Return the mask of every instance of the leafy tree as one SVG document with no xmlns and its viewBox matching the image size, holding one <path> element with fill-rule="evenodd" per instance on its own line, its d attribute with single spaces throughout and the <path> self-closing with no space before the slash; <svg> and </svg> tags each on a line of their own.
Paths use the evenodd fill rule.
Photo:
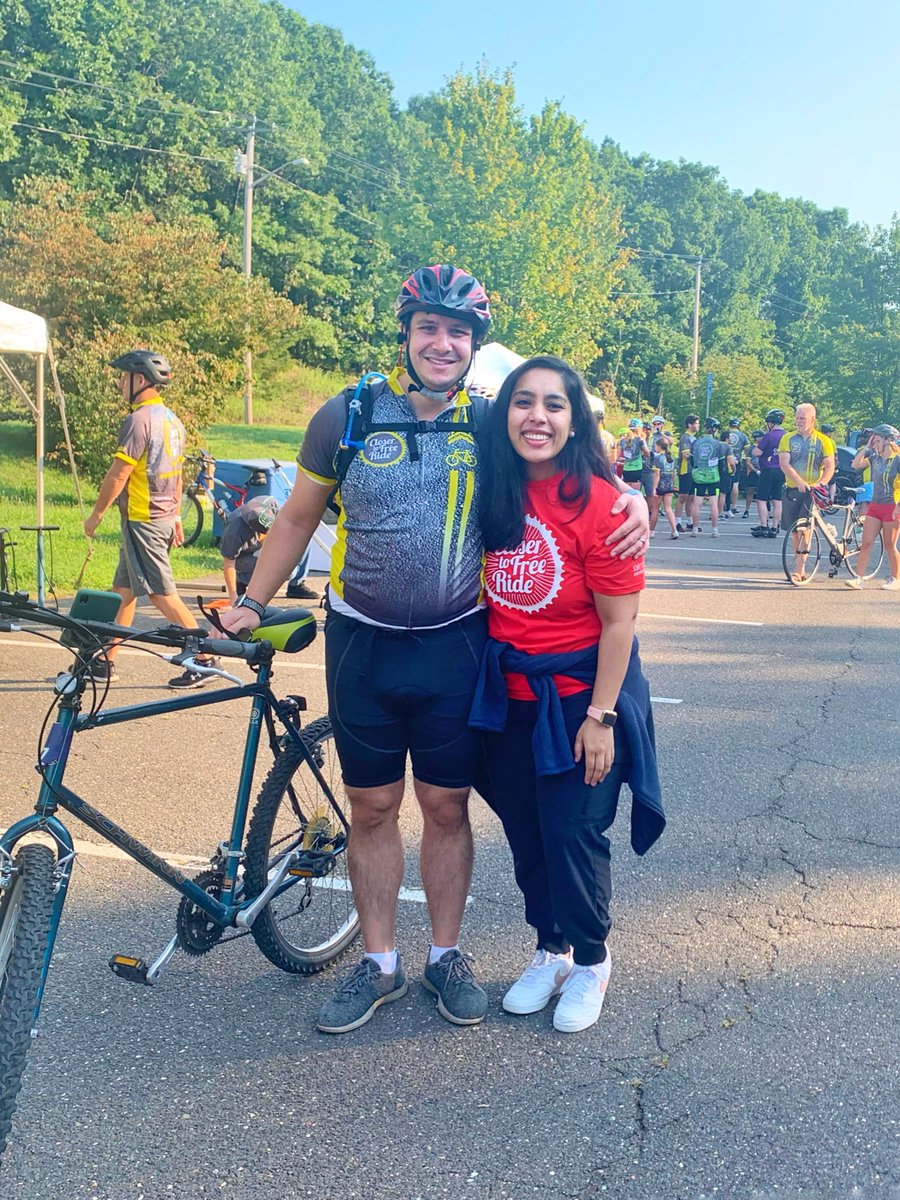
<svg viewBox="0 0 900 1200">
<path fill-rule="evenodd" d="M 104 367 L 110 359 L 131 346 L 151 345 L 171 359 L 175 375 L 170 393 L 185 424 L 193 431 L 209 422 L 222 392 L 235 385 L 244 341 L 257 351 L 288 343 L 297 336 L 298 312 L 258 277 L 248 282 L 222 263 L 223 245 L 208 219 L 190 216 L 166 223 L 149 214 L 111 213 L 101 220 L 91 212 L 90 198 L 74 192 L 66 184 L 24 181 L 23 200 L 12 205 L 0 241 L 0 291 L 15 304 L 41 312 L 49 322 L 58 350 L 77 449 L 87 470 L 96 474 L 107 463 L 119 414 L 119 398 Z"/>
</svg>

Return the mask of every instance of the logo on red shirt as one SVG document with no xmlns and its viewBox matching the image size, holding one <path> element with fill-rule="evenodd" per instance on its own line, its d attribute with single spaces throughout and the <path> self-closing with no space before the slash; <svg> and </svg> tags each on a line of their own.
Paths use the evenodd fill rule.
<svg viewBox="0 0 900 1200">
<path fill-rule="evenodd" d="M 563 565 L 557 542 L 551 530 L 536 518 L 526 514 L 524 538 L 515 550 L 492 551 L 487 554 L 485 565 L 485 583 L 488 594 L 499 605 L 525 612 L 536 612 L 548 606 L 558 594 L 563 581 Z"/>
</svg>

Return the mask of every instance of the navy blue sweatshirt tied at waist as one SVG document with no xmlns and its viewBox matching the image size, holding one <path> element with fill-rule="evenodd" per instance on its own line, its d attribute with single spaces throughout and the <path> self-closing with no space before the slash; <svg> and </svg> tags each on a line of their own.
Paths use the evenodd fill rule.
<svg viewBox="0 0 900 1200">
<path fill-rule="evenodd" d="M 559 694 L 552 676 L 561 674 L 592 686 L 596 677 L 598 645 L 571 652 L 531 654 L 490 638 L 485 647 L 468 723 L 471 727 L 498 734 L 506 727 L 509 700 L 503 672 L 525 675 L 538 706 L 532 742 L 537 776 L 562 774 L 575 766 L 573 751 L 566 729 Z M 654 727 L 648 682 L 643 675 L 635 636 L 624 681 L 616 705 L 619 724 L 630 753 L 630 769 L 626 780 L 632 793 L 631 844 L 637 855 L 645 854 L 666 828 L 656 758 Z M 591 696 L 586 692 L 586 708 Z"/>
</svg>

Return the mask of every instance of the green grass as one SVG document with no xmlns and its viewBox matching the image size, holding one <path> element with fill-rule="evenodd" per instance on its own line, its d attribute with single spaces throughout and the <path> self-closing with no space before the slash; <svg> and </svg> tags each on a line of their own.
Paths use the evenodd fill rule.
<svg viewBox="0 0 900 1200">
<path fill-rule="evenodd" d="M 310 415 L 328 397 L 338 392 L 347 381 L 342 377 L 294 365 L 254 398 L 254 426 L 241 425 L 242 404 L 239 396 L 223 403 L 222 415 L 234 423 L 212 425 L 205 431 L 200 443 L 218 458 L 277 458 L 293 462 Z M 18 587 L 36 593 L 36 534 L 22 532 L 19 526 L 36 524 L 36 481 L 34 425 L 25 418 L 0 422 L 0 528 L 8 528 L 14 540 Z M 61 527 L 52 536 L 52 580 L 59 595 L 71 594 L 89 547 L 83 529 L 73 481 L 64 454 L 61 462 L 48 463 L 44 473 L 45 523 Z M 110 586 L 120 550 L 118 514 L 111 509 L 106 515 L 94 540 L 95 550 L 85 572 L 82 586 L 104 588 Z M 221 555 L 213 546 L 209 522 L 196 546 L 173 551 L 172 564 L 176 579 L 189 579 L 221 570 Z M 97 495 L 97 486 L 82 478 L 82 493 L 88 513 Z M 50 570 L 49 551 L 45 543 L 45 557 Z"/>
</svg>

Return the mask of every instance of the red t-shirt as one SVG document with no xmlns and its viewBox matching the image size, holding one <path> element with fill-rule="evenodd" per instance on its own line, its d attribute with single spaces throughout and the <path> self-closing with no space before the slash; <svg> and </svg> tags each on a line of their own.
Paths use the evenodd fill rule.
<svg viewBox="0 0 900 1200">
<path fill-rule="evenodd" d="M 605 545 L 605 538 L 625 520 L 625 513 L 612 517 L 610 510 L 620 492 L 602 479 L 594 478 L 588 503 L 582 513 L 559 500 L 558 489 L 563 477 L 561 473 L 547 480 L 528 483 L 524 540 L 514 551 L 489 551 L 485 558 L 485 580 L 490 636 L 529 653 L 564 652 L 578 650 L 599 642 L 602 626 L 593 601 L 593 594 L 626 595 L 644 589 L 644 558 L 622 560 L 611 556 L 611 547 Z M 506 680 L 510 699 L 535 700 L 525 676 L 508 674 Z M 570 695 L 586 689 L 588 685 L 564 676 L 554 677 L 561 696 Z"/>
</svg>

